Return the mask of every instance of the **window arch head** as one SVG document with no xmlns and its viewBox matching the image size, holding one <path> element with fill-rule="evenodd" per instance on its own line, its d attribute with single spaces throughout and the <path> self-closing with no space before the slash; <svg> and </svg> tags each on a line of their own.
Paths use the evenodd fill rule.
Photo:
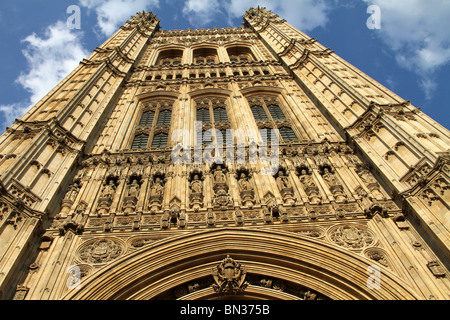
<svg viewBox="0 0 450 320">
<path fill-rule="evenodd" d="M 171 117 L 172 113 L 170 110 L 161 110 L 159 113 L 157 123 L 157 125 L 162 125 L 166 126 L 170 125 L 171 121 Z"/>
<path fill-rule="evenodd" d="M 155 117 L 155 112 L 151 110 L 150 110 L 143 112 L 139 125 L 140 126 L 151 126 L 153 125 L 154 115 Z"/>
<path fill-rule="evenodd" d="M 160 65 L 177 65 L 181 64 L 183 56 L 183 51 L 178 49 L 171 49 L 160 52 L 159 55 L 157 64 Z"/>
<path fill-rule="evenodd" d="M 271 104 L 267 106 L 269 112 L 274 120 L 281 120 L 286 119 L 286 118 L 284 114 L 279 105 L 275 104 Z"/>
<path fill-rule="evenodd" d="M 131 149 L 139 149 L 146 148 L 148 143 L 149 137 L 149 135 L 147 134 L 138 134 L 137 136 L 136 134 L 134 141 L 133 141 Z"/>
<path fill-rule="evenodd" d="M 251 107 L 251 110 L 256 121 L 268 120 L 267 114 L 266 113 L 263 107 L 258 105 L 255 105 Z"/>
<path fill-rule="evenodd" d="M 209 109 L 205 108 L 199 108 L 201 109 L 197 109 L 197 121 L 199 121 L 207 123 L 211 122 L 210 121 L 210 113 Z"/>
<path fill-rule="evenodd" d="M 213 112 L 214 114 L 214 121 L 217 122 L 227 122 L 228 120 L 227 112 L 225 108 L 223 107 L 216 107 L 218 108 L 214 108 Z"/>
<path fill-rule="evenodd" d="M 193 53 L 194 64 L 207 64 L 218 63 L 219 61 L 218 57 L 217 50 L 213 48 L 200 48 L 194 50 Z"/>
<path fill-rule="evenodd" d="M 167 147 L 168 138 L 168 134 L 164 133 L 157 133 L 159 134 L 155 134 L 152 143 L 152 148 L 163 148 Z"/>
<path fill-rule="evenodd" d="M 242 46 L 236 46 L 227 49 L 228 54 L 231 62 L 233 63 L 242 62 L 249 62 L 254 61 L 256 60 L 250 48 Z"/>
</svg>

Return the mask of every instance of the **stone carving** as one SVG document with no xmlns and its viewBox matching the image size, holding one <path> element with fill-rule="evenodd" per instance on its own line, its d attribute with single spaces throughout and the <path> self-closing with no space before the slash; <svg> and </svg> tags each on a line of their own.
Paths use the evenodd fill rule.
<svg viewBox="0 0 450 320">
<path fill-rule="evenodd" d="M 373 198 L 378 199 L 382 199 L 383 195 L 380 190 L 380 187 L 377 181 L 371 173 L 366 166 L 358 166 L 357 169 L 357 173 L 361 179 L 366 185 L 367 187 L 370 191 Z"/>
<path fill-rule="evenodd" d="M 64 198 L 64 200 L 69 201 L 73 204 L 79 192 L 80 188 L 79 184 L 76 182 L 70 186 Z"/>
<path fill-rule="evenodd" d="M 0 205 L 0 222 L 5 216 L 6 218 L 9 214 L 10 210 L 9 205 L 3 202 L 1 202 Z"/>
<path fill-rule="evenodd" d="M 225 210 L 228 206 L 232 207 L 232 199 L 228 192 L 229 188 L 227 183 L 226 172 L 228 171 L 219 164 L 213 170 L 214 183 L 213 188 L 215 194 L 213 198 L 213 205 L 216 209 L 220 209 Z"/>
<path fill-rule="evenodd" d="M 305 191 L 308 196 L 309 200 L 312 204 L 316 204 L 321 202 L 322 198 L 319 189 L 313 179 L 309 174 L 307 169 L 304 168 L 300 170 L 300 174 L 299 178 Z"/>
<path fill-rule="evenodd" d="M 259 280 L 259 286 L 272 289 L 279 291 L 284 291 L 286 287 L 286 285 L 282 280 L 267 278 L 263 278 Z"/>
<path fill-rule="evenodd" d="M 124 199 L 124 205 L 123 209 L 124 215 L 128 215 L 134 212 L 136 212 L 136 206 L 138 201 L 140 189 L 140 185 L 141 181 L 140 177 L 134 176 L 133 175 L 130 179 L 131 183 L 127 186 L 128 190 L 127 195 Z"/>
<path fill-rule="evenodd" d="M 241 196 L 242 205 L 247 206 L 251 208 L 255 203 L 255 193 L 253 187 L 250 182 L 249 179 L 250 174 L 248 174 L 248 172 L 241 171 L 240 174 L 238 183 L 240 188 L 240 198 Z"/>
<path fill-rule="evenodd" d="M 389 267 L 388 259 L 385 253 L 380 250 L 377 248 L 368 248 L 370 249 L 365 249 L 367 250 L 363 253 L 370 259 L 373 260 L 386 267 Z"/>
<path fill-rule="evenodd" d="M 375 241 L 373 234 L 367 229 L 359 226 L 347 225 L 343 225 L 332 228 L 329 232 L 329 237 L 331 241 L 343 247 L 351 249 L 361 249 L 368 246 L 373 245 Z"/>
<path fill-rule="evenodd" d="M 203 191 L 203 176 L 201 172 L 195 171 L 191 174 L 190 183 L 190 207 L 193 208 L 197 213 L 199 209 L 203 207 L 203 198 L 204 200 Z"/>
<path fill-rule="evenodd" d="M 327 184 L 336 201 L 337 202 L 341 202 L 345 201 L 347 197 L 344 191 L 343 187 L 336 177 L 336 175 L 332 172 L 331 171 L 329 167 L 325 166 L 322 170 L 322 176 L 324 180 Z"/>
<path fill-rule="evenodd" d="M 98 204 L 97 210 L 97 214 L 100 218 L 103 215 L 108 214 L 116 191 L 116 179 L 118 178 L 109 177 L 111 178 L 108 178 L 106 183 L 101 192 L 101 193 Z"/>
<path fill-rule="evenodd" d="M 438 278 L 447 276 L 442 266 L 436 261 L 432 261 L 428 263 L 427 266 L 434 276 Z"/>
<path fill-rule="evenodd" d="M 110 239 L 101 239 L 99 240 L 91 241 L 81 246 L 78 253 L 79 259 L 84 262 L 90 264 L 101 264 L 105 263 L 110 262 L 121 256 L 124 251 L 124 246 L 117 241 Z"/>
<path fill-rule="evenodd" d="M 233 259 L 228 255 L 219 265 L 212 269 L 212 274 L 215 282 L 212 286 L 215 291 L 216 292 L 221 295 L 235 295 L 244 292 L 248 285 L 249 284 L 245 281 L 246 277 L 246 271 L 245 267 L 238 262 Z"/>
<path fill-rule="evenodd" d="M 294 204 L 296 200 L 294 197 L 294 190 L 288 176 L 285 174 L 285 170 L 280 168 L 279 172 L 275 176 L 276 181 L 281 194 L 283 198 L 284 203 L 290 205 Z"/>
<path fill-rule="evenodd" d="M 154 214 L 157 211 L 161 210 L 164 195 L 164 191 L 165 177 L 162 175 L 155 175 L 153 179 L 152 178 L 151 186 L 149 203 L 149 207 L 150 211 Z"/>
<path fill-rule="evenodd" d="M 236 219 L 236 223 L 238 226 L 242 226 L 244 223 L 244 217 L 240 209 L 238 208 L 236 208 L 235 213 Z"/>
<path fill-rule="evenodd" d="M 110 179 L 108 183 L 109 184 L 106 184 L 102 190 L 101 197 L 102 198 L 108 199 L 112 199 L 114 196 L 116 190 L 116 186 L 113 179 Z"/>
</svg>

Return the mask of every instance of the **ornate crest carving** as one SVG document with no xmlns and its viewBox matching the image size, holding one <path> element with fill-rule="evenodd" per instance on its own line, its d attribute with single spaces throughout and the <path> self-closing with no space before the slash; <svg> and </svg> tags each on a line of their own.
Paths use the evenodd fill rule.
<svg viewBox="0 0 450 320">
<path fill-rule="evenodd" d="M 361 249 L 365 247 L 373 245 L 375 242 L 374 235 L 366 228 L 360 226 L 348 225 L 340 225 L 333 228 L 329 231 L 328 235 L 331 241 L 343 247 L 351 249 Z"/>
<path fill-rule="evenodd" d="M 98 239 L 100 240 L 90 241 L 80 247 L 78 254 L 80 260 L 86 263 L 93 264 L 101 264 L 109 262 L 114 260 L 124 253 L 124 246 L 116 240 L 110 239 Z"/>
<path fill-rule="evenodd" d="M 212 286 L 215 291 L 216 292 L 222 295 L 235 295 L 244 292 L 248 285 L 249 284 L 245 281 L 246 275 L 246 268 L 238 262 L 233 259 L 228 255 L 219 265 L 212 269 L 212 274 L 215 282 Z"/>
</svg>

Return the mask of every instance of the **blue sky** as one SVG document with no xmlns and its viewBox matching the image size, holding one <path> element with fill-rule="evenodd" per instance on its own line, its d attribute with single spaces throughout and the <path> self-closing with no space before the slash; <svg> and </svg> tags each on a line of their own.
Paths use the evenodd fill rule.
<svg viewBox="0 0 450 320">
<path fill-rule="evenodd" d="M 243 21 L 242 16 L 249 7 L 261 5 L 270 9 L 307 34 L 333 50 L 343 58 L 417 107 L 446 127 L 450 129 L 450 0 L 266 0 L 262 1 L 246 0 L 68 0 L 51 1 L 38 0 L 0 1 L 0 40 L 3 45 L 0 51 L 1 62 L 0 71 L 0 133 L 57 84 L 65 76 L 77 66 L 79 62 L 101 44 L 128 19 L 138 11 L 152 11 L 160 18 L 162 28 L 169 30 L 175 29 L 225 27 L 238 27 Z M 381 30 L 367 28 L 366 22 L 370 16 L 367 12 L 368 5 L 376 5 L 380 8 Z M 81 29 L 69 29 L 66 22 L 73 12 L 67 12 L 67 8 L 72 5 L 80 7 Z"/>
</svg>

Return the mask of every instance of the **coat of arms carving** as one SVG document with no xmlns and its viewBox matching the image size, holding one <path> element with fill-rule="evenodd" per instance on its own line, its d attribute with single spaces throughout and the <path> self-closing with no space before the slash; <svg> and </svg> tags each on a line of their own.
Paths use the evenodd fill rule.
<svg viewBox="0 0 450 320">
<path fill-rule="evenodd" d="M 215 291 L 216 292 L 222 295 L 235 295 L 244 292 L 248 285 L 249 284 L 245 281 L 246 275 L 246 268 L 238 262 L 233 259 L 228 255 L 219 265 L 212 269 L 212 274 L 215 282 L 212 286 Z"/>
</svg>

